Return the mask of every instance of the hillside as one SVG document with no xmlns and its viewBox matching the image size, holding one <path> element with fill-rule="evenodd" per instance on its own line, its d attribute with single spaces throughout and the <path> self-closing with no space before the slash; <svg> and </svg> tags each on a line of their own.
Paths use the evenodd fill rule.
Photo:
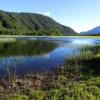
<svg viewBox="0 0 100 100">
<path fill-rule="evenodd" d="M 11 35 L 69 35 L 76 34 L 76 32 L 72 29 L 69 27 L 67 27 L 56 22 L 56 21 L 51 18 L 50 17 L 39 14 L 33 13 L 21 13 L 9 12 L 1 11 L 0 9 L 0 34 Z"/>
<path fill-rule="evenodd" d="M 100 26 L 98 26 L 90 30 L 85 32 L 81 32 L 81 34 L 100 34 Z"/>
</svg>

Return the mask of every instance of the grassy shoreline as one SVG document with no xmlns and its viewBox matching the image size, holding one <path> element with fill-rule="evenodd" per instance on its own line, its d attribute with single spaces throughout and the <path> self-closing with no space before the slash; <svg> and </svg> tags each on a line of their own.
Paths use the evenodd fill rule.
<svg viewBox="0 0 100 100">
<path fill-rule="evenodd" d="M 0 38 L 4 38 L 17 37 L 48 37 L 57 38 L 61 37 L 72 38 L 100 38 L 100 36 L 36 36 L 24 35 L 0 35 Z"/>
</svg>

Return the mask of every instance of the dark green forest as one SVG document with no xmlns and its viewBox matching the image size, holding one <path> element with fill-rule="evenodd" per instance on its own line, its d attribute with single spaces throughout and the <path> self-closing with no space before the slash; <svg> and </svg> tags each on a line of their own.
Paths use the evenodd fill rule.
<svg viewBox="0 0 100 100">
<path fill-rule="evenodd" d="M 0 11 L 0 35 L 3 35 L 1 34 L 6 35 L 40 35 L 38 36 L 44 35 L 48 35 L 46 36 L 53 35 L 66 35 L 71 34 L 69 35 L 76 34 L 76 32 L 72 29 L 69 27 L 67 27 L 56 22 L 56 21 L 51 18 L 40 14 L 30 13 L 20 13 L 10 12 Z"/>
</svg>

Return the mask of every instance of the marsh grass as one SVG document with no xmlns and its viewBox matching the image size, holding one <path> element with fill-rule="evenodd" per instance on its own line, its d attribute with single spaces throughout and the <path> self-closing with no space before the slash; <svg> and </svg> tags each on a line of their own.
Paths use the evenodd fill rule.
<svg viewBox="0 0 100 100">
<path fill-rule="evenodd" d="M 37 90 L 33 90 L 29 93 L 31 94 L 23 94 L 19 92 L 15 93 L 12 93 L 3 97 L 2 96 L 3 100 L 99 100 L 100 98 L 100 77 L 95 77 L 97 78 L 92 78 L 88 80 L 84 81 L 76 81 L 72 83 L 67 85 L 63 88 L 57 89 L 53 89 L 49 91 Z"/>
</svg>

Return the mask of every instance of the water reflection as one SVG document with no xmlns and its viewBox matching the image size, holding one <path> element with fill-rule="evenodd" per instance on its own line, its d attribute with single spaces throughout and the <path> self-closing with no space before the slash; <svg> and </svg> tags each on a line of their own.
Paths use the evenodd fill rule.
<svg viewBox="0 0 100 100">
<path fill-rule="evenodd" d="M 25 74 L 31 72 L 35 72 L 43 70 L 47 70 L 56 66 L 61 65 L 65 63 L 65 57 L 70 57 L 70 56 L 78 54 L 81 47 L 88 45 L 91 45 L 100 44 L 100 39 L 89 39 L 65 38 L 43 38 L 37 37 L 36 39 L 34 38 L 18 38 L 16 41 L 12 42 L 1 42 L 0 45 L 0 75 L 7 75 L 7 71 L 9 67 L 9 71 L 13 74 L 15 72 L 19 75 Z"/>
<path fill-rule="evenodd" d="M 57 45 L 54 43 L 50 41 L 42 41 L 38 40 L 40 41 L 37 41 L 33 40 L 35 41 L 25 40 L 17 40 L 16 42 L 0 43 L 0 58 L 1 56 L 5 57 L 3 56 L 8 56 L 17 55 L 15 56 L 21 55 L 19 56 L 23 55 L 21 56 L 26 55 L 26 56 L 33 55 L 39 55 L 45 53 L 49 53 L 47 52 L 54 50 L 52 49 L 56 48 Z"/>
<path fill-rule="evenodd" d="M 72 44 L 75 45 L 75 44 L 78 45 L 93 45 L 95 40 L 91 39 L 84 39 L 86 40 L 82 39 L 74 39 L 73 41 L 72 39 Z"/>
</svg>

